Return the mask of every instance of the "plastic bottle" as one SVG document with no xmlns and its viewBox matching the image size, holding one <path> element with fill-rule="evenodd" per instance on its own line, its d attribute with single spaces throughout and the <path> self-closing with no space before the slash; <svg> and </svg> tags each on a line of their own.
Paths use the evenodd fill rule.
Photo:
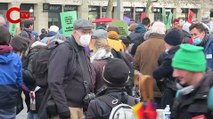
<svg viewBox="0 0 213 119">
<path fill-rule="evenodd" d="M 164 119 L 170 119 L 171 116 L 170 107 L 169 105 L 166 105 L 166 108 L 164 109 L 164 113 L 163 116 L 164 114 Z"/>
</svg>

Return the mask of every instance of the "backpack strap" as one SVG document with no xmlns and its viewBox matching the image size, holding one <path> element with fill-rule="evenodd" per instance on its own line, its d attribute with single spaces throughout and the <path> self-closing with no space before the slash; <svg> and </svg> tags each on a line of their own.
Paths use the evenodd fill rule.
<svg viewBox="0 0 213 119">
<path fill-rule="evenodd" d="M 71 46 L 77 54 L 77 58 L 79 62 L 79 64 L 80 66 L 83 73 L 82 72 L 83 78 L 83 84 L 85 88 L 86 92 L 86 93 L 90 93 L 92 91 L 88 90 L 90 89 L 89 86 L 90 84 L 92 88 L 91 90 L 92 90 L 94 89 L 92 85 L 91 75 L 89 74 L 90 70 L 90 66 L 87 64 L 85 65 L 87 65 L 86 69 L 83 65 L 85 63 L 87 63 L 87 60 L 85 52 L 83 50 L 79 50 L 77 46 L 76 45 L 76 44 L 73 40 L 73 38 L 67 38 Z M 85 72 L 83 72 L 84 68 L 85 70 Z"/>
<path fill-rule="evenodd" d="M 110 107 L 112 108 L 122 103 L 127 104 L 134 102 L 132 101 L 133 100 L 129 101 L 129 97 L 127 93 L 125 93 L 121 92 L 123 93 L 111 93 L 104 96 L 99 97 L 98 99 L 105 103 Z M 116 98 L 117 97 L 119 98 Z"/>
</svg>

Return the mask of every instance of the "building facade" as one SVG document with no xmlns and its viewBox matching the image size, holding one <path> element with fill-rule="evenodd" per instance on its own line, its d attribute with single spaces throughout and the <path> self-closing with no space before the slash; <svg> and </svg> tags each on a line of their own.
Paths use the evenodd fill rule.
<svg viewBox="0 0 213 119">
<path fill-rule="evenodd" d="M 1 0 L 0 5 L 0 14 L 5 15 L 8 9 L 12 7 L 19 7 L 23 11 L 30 11 L 30 15 L 34 20 L 34 30 L 40 32 L 41 29 L 44 28 L 48 29 L 50 25 L 54 24 L 60 27 L 61 26 L 60 19 L 60 12 L 69 11 L 77 11 L 77 17 L 86 19 L 93 20 L 97 18 L 104 17 L 106 16 L 106 12 L 108 0 Z M 213 5 L 205 2 L 203 3 L 198 2 L 192 3 L 187 0 L 177 0 L 173 0 L 176 2 L 172 2 L 172 0 L 158 0 L 158 2 L 154 2 L 152 3 L 147 16 L 153 21 L 156 20 L 161 20 L 161 14 L 162 8 L 166 8 L 166 13 L 172 12 L 175 18 L 180 17 L 187 19 L 189 8 L 195 13 L 195 18 L 199 20 L 203 17 L 209 17 Z M 142 13 L 145 13 L 146 7 L 146 0 L 120 0 L 121 2 L 120 7 L 121 5 L 120 13 L 122 19 L 124 15 L 125 16 L 137 22 L 141 22 Z M 112 17 L 115 18 L 117 17 L 117 5 L 116 0 L 114 0 L 112 13 L 113 11 Z M 14 13 L 10 16 L 13 18 L 19 18 L 19 14 Z"/>
</svg>

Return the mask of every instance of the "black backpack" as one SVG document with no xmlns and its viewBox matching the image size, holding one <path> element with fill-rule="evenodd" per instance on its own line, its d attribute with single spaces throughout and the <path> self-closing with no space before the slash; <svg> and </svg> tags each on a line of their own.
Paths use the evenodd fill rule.
<svg viewBox="0 0 213 119">
<path fill-rule="evenodd" d="M 56 40 L 55 42 L 53 42 L 46 46 L 46 47 L 39 50 L 38 53 L 36 53 L 32 59 L 32 72 L 35 79 L 37 85 L 43 88 L 46 88 L 47 86 L 48 69 L 48 65 L 50 56 L 51 56 L 52 52 L 59 44 Z"/>
</svg>

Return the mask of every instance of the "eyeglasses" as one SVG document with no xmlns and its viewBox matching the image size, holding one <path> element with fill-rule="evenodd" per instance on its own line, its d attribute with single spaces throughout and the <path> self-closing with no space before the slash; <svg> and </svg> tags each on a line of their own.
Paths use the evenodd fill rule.
<svg viewBox="0 0 213 119">
<path fill-rule="evenodd" d="M 90 30 L 82 29 L 84 30 L 78 30 L 80 33 L 85 34 L 90 34 L 90 36 L 93 32 Z"/>
</svg>

